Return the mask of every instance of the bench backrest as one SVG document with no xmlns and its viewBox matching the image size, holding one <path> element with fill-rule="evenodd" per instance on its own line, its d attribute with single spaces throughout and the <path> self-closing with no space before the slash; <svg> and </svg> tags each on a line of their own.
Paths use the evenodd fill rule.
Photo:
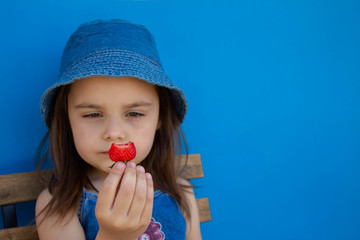
<svg viewBox="0 0 360 240">
<path fill-rule="evenodd" d="M 19 227 L 17 225 L 15 204 L 18 203 L 36 200 L 41 191 L 45 188 L 44 185 L 40 184 L 38 180 L 39 176 L 39 172 L 33 171 L 35 172 L 27 172 L 4 175 L 0 175 L 0 205 L 2 206 L 5 229 L 0 230 L 0 239 L 23 240 L 32 240 L 39 239 L 34 225 Z M 182 171 L 181 175 L 187 179 L 201 178 L 204 177 L 200 154 L 190 154 L 187 159 L 186 168 Z M 197 200 L 199 212 L 200 222 L 211 221 L 211 216 L 208 198 L 201 198 Z M 43 170 L 40 174 L 45 179 L 49 179 L 51 175 L 50 170 Z M 185 164 L 186 160 L 186 156 L 181 156 L 181 164 Z"/>
</svg>

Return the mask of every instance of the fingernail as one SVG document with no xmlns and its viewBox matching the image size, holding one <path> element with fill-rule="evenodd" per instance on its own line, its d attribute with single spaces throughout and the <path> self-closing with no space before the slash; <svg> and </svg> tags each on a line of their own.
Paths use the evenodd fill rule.
<svg viewBox="0 0 360 240">
<path fill-rule="evenodd" d="M 129 162 L 126 164 L 130 166 L 128 167 L 135 168 L 136 166 L 137 165 L 133 162 Z"/>
<path fill-rule="evenodd" d="M 152 175 L 150 173 L 146 173 L 146 178 L 150 180 L 152 179 Z"/>
<path fill-rule="evenodd" d="M 119 169 L 123 169 L 125 166 L 126 165 L 122 162 L 117 162 L 115 166 L 115 167 Z"/>
<path fill-rule="evenodd" d="M 137 167 L 138 172 L 143 173 L 145 173 L 145 169 L 141 166 L 140 165 L 138 166 Z"/>
</svg>

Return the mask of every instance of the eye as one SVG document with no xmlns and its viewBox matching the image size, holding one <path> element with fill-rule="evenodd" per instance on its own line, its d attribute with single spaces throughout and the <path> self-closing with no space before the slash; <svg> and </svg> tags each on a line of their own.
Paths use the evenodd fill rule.
<svg viewBox="0 0 360 240">
<path fill-rule="evenodd" d="M 92 113 L 84 115 L 84 118 L 98 118 L 102 116 L 100 113 Z"/>
<path fill-rule="evenodd" d="M 139 117 L 144 116 L 144 114 L 137 112 L 130 112 L 126 115 L 133 118 L 135 118 Z"/>
</svg>

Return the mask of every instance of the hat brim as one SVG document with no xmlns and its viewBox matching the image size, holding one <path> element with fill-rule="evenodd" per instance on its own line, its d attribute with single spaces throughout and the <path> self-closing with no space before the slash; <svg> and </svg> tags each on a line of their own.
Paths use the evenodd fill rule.
<svg viewBox="0 0 360 240">
<path fill-rule="evenodd" d="M 174 109 L 181 123 L 184 119 L 187 108 L 187 103 L 183 93 L 167 76 L 161 66 L 157 62 L 136 53 L 124 50 L 105 49 L 101 50 L 98 50 L 80 59 L 73 61 L 72 65 L 67 67 L 65 72 L 60 72 L 57 83 L 46 90 L 41 99 L 41 111 L 43 120 L 49 129 L 51 124 L 49 114 L 54 105 L 54 98 L 59 87 L 72 83 L 76 80 L 92 76 L 126 77 L 125 76 L 137 78 L 151 84 L 168 88 L 170 91 L 170 95 Z"/>
</svg>

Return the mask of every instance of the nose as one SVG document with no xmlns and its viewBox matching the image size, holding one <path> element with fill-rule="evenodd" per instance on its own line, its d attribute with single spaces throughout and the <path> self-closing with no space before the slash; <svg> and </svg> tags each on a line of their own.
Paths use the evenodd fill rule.
<svg viewBox="0 0 360 240">
<path fill-rule="evenodd" d="M 124 127 L 124 125 L 119 117 L 114 117 L 116 116 L 112 117 L 109 117 L 106 122 L 105 125 L 105 127 L 103 135 L 104 140 L 108 141 L 117 142 L 122 140 L 125 139 L 126 135 L 126 131 Z"/>
</svg>

